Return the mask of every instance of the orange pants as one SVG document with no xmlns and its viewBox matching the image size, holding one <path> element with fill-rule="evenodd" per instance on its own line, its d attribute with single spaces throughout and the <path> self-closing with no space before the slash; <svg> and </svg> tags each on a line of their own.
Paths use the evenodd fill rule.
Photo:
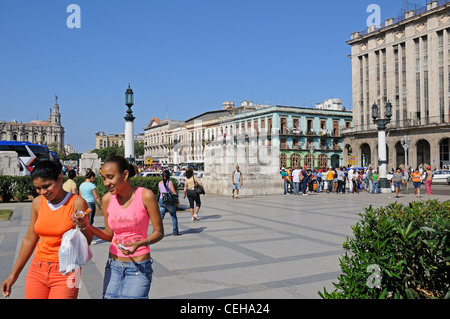
<svg viewBox="0 0 450 319">
<path fill-rule="evenodd" d="M 59 272 L 59 262 L 49 262 L 40 260 L 34 257 L 31 262 L 25 282 L 25 299 L 77 299 L 79 289 L 78 286 L 80 278 L 80 268 L 65 276 Z"/>
</svg>

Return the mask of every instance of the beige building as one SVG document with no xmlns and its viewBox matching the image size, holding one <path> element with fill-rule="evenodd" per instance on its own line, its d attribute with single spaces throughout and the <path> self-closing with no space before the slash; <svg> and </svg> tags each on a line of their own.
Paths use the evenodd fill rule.
<svg viewBox="0 0 450 319">
<path fill-rule="evenodd" d="M 0 121 L 0 140 L 13 141 L 26 141 L 37 144 L 48 145 L 55 145 L 62 150 L 64 149 L 64 140 L 65 130 L 61 123 L 61 114 L 59 110 L 59 105 L 56 100 L 51 110 L 50 108 L 50 113 L 48 121 L 36 120 L 25 123 L 19 122 L 14 120 L 10 122 Z"/>
<path fill-rule="evenodd" d="M 164 164 L 173 163 L 173 145 L 174 137 L 172 133 L 173 130 L 184 125 L 184 121 L 174 121 L 170 119 L 162 121 L 160 119 L 153 117 L 149 124 L 144 129 L 144 158 L 148 161 L 150 159 L 152 163 L 157 163 Z"/>
<path fill-rule="evenodd" d="M 343 130 L 344 142 L 344 163 L 348 162 L 350 156 L 354 157 L 357 166 L 378 165 L 378 142 L 377 127 L 373 122 L 371 108 L 375 102 L 380 110 L 380 118 L 385 118 L 385 106 L 388 101 L 392 103 L 392 117 L 386 135 L 388 171 L 405 163 L 405 153 L 400 140 L 406 136 L 412 141 L 408 151 L 408 166 L 415 167 L 427 164 L 434 169 L 450 164 L 449 151 L 450 123 L 450 2 L 441 0 L 428 3 L 426 7 L 406 12 L 403 17 L 387 19 L 384 24 L 378 27 L 372 26 L 365 31 L 353 33 L 348 43 L 351 47 L 353 111 L 353 127 Z"/>
<path fill-rule="evenodd" d="M 104 134 L 106 133 L 102 131 L 96 133 L 96 149 L 102 149 L 107 147 L 111 147 L 115 146 L 119 147 L 124 146 L 125 140 L 125 135 L 124 133 L 114 134 Z M 144 141 L 144 134 L 142 133 L 138 133 L 138 135 L 134 135 L 134 141 L 143 143 Z"/>
<path fill-rule="evenodd" d="M 124 133 L 116 134 L 104 134 L 106 133 L 102 131 L 96 133 L 96 149 L 104 149 L 102 148 L 117 146 L 117 147 L 124 146 L 125 135 Z"/>
</svg>

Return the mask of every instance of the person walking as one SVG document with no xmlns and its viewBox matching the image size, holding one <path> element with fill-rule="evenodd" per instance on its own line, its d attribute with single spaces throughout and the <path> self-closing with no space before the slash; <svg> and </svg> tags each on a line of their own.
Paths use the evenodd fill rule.
<svg viewBox="0 0 450 319">
<path fill-rule="evenodd" d="M 234 194 L 236 190 L 236 198 L 239 198 L 239 191 L 243 184 L 243 175 L 241 171 L 239 170 L 239 166 L 236 166 L 236 169 L 233 171 L 232 176 L 232 185 L 233 183 L 232 190 L 232 198 L 235 198 Z"/>
<path fill-rule="evenodd" d="M 296 166 L 292 173 L 293 184 L 294 192 L 295 195 L 299 195 L 300 184 L 300 180 L 301 170 L 297 167 Z"/>
<path fill-rule="evenodd" d="M 412 173 L 412 177 L 414 188 L 414 196 L 418 198 L 420 198 L 420 189 L 422 178 L 422 174 L 420 173 L 418 169 L 417 169 Z"/>
<path fill-rule="evenodd" d="M 332 167 L 330 166 L 327 173 L 327 193 L 331 193 L 333 188 L 334 174 L 332 170 Z"/>
<path fill-rule="evenodd" d="M 101 201 L 96 189 L 96 185 L 93 183 L 95 179 L 96 174 L 92 170 L 88 170 L 85 175 L 85 180 L 80 186 L 80 194 L 86 201 L 88 205 L 91 210 L 90 219 L 90 224 L 94 224 L 94 219 L 96 211 L 96 201 L 101 208 L 102 206 Z"/>
<path fill-rule="evenodd" d="M 68 179 L 63 185 L 63 189 L 67 192 L 74 194 L 78 194 L 78 191 L 77 186 L 74 180 L 75 176 L 76 178 L 76 174 L 75 170 L 71 169 L 68 172 Z"/>
<path fill-rule="evenodd" d="M 88 223 L 89 208 L 85 200 L 80 196 L 67 192 L 63 188 L 63 178 L 61 169 L 52 161 L 40 161 L 33 169 L 31 173 L 31 179 L 38 195 L 32 202 L 30 223 L 26 234 L 21 246 L 18 257 L 9 276 L 1 283 L 1 288 L 4 298 L 11 295 L 12 287 L 30 258 L 34 254 L 29 267 L 25 282 L 25 299 L 77 299 L 79 288 L 74 285 L 67 285 L 68 278 L 73 272 L 66 276 L 59 272 L 59 250 L 64 233 L 76 227 L 79 220 Z M 92 239 L 92 234 L 85 227 L 80 229 L 90 245 Z M 74 221 L 71 216 L 80 210 L 86 213 L 85 218 Z"/>
<path fill-rule="evenodd" d="M 103 287 L 103 299 L 147 299 L 149 293 L 153 271 L 150 250 L 150 245 L 157 243 L 164 237 L 164 230 L 158 205 L 153 192 L 147 188 L 131 186 L 130 179 L 136 174 L 135 169 L 126 159 L 120 156 L 115 155 L 108 158 L 104 163 L 101 170 L 104 185 L 109 190 L 102 198 L 102 207 L 105 222 L 104 229 L 97 228 L 88 223 L 86 228 L 100 239 L 111 242 L 105 269 Z M 148 236 L 149 221 L 151 221 L 152 230 Z"/>
<path fill-rule="evenodd" d="M 433 172 L 432 174 L 431 168 L 429 165 L 426 169 L 425 174 L 425 183 L 427 195 L 432 195 L 432 190 L 431 186 L 433 177 Z"/>
<path fill-rule="evenodd" d="M 304 196 L 307 196 L 307 189 L 308 181 L 309 177 L 307 171 L 307 166 L 304 166 L 303 170 L 301 170 L 301 190 Z"/>
<path fill-rule="evenodd" d="M 322 171 L 320 168 L 317 172 L 317 192 L 322 192 L 323 188 L 322 175 Z"/>
<path fill-rule="evenodd" d="M 336 168 L 337 182 L 338 184 L 336 190 L 336 194 L 342 193 L 342 188 L 343 184 L 344 174 L 343 170 L 338 167 Z"/>
<path fill-rule="evenodd" d="M 377 170 L 373 170 L 372 175 L 372 194 L 379 194 L 379 186 L 378 188 L 379 182 L 379 178 L 377 172 Z"/>
<path fill-rule="evenodd" d="M 354 176 L 354 166 L 351 166 L 349 171 L 348 172 L 349 189 L 349 193 L 353 193 L 354 191 L 354 182 L 353 184 Z"/>
<path fill-rule="evenodd" d="M 289 183 L 288 179 L 288 175 L 285 168 L 283 166 L 280 173 L 284 182 L 284 195 L 287 195 L 288 193 L 288 187 Z"/>
<path fill-rule="evenodd" d="M 177 214 L 176 216 L 177 207 L 179 203 L 164 203 L 163 198 L 164 194 L 168 193 L 177 194 L 173 183 L 170 179 L 170 172 L 166 169 L 162 174 L 163 180 L 158 183 L 159 191 L 160 191 L 160 195 L 158 203 L 161 215 L 161 219 L 164 220 L 166 212 L 170 213 L 172 221 L 172 226 L 173 230 L 172 233 L 175 237 L 181 235 L 180 231 L 179 233 Z"/>
<path fill-rule="evenodd" d="M 396 172 L 393 174 L 392 183 L 393 187 L 394 185 L 396 196 L 396 198 L 399 198 L 399 193 L 403 178 L 404 178 L 402 173 L 401 172 L 400 168 L 397 168 Z"/>
<path fill-rule="evenodd" d="M 186 176 L 184 190 L 184 198 L 188 197 L 189 202 L 190 206 L 191 220 L 194 221 L 199 221 L 198 213 L 201 205 L 200 195 L 196 193 L 195 188 L 196 183 L 203 186 L 198 177 L 194 175 L 193 169 L 188 169 L 186 172 Z"/>
</svg>

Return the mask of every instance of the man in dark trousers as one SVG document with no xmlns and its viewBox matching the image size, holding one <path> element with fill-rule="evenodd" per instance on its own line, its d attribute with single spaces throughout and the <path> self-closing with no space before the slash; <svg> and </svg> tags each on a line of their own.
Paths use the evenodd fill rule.
<svg viewBox="0 0 450 319">
<path fill-rule="evenodd" d="M 304 196 L 307 196 L 307 187 L 308 179 L 307 166 L 304 166 L 304 168 L 301 173 L 302 174 L 301 187 L 302 192 Z"/>
</svg>

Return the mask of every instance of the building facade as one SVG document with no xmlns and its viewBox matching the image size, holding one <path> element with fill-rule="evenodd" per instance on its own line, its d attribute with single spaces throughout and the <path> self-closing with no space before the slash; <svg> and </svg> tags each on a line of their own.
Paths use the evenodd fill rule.
<svg viewBox="0 0 450 319">
<path fill-rule="evenodd" d="M 343 164 L 341 129 L 352 126 L 352 113 L 350 112 L 283 106 L 264 106 L 251 112 L 239 114 L 220 124 L 220 132 L 224 134 L 224 140 L 227 134 L 233 136 L 236 144 L 240 138 L 247 144 L 251 144 L 255 146 L 276 146 L 279 150 L 279 167 L 295 167 L 322 168 L 330 166 L 336 167 Z"/>
<path fill-rule="evenodd" d="M 449 164 L 450 111 L 450 4 L 448 0 L 429 2 L 426 7 L 406 12 L 404 16 L 389 19 L 381 26 L 373 26 L 364 31 L 353 33 L 347 43 L 351 46 L 353 113 L 353 127 L 343 130 L 344 142 L 344 163 L 353 158 L 357 166 L 378 166 L 378 141 L 377 128 L 373 122 L 370 110 L 375 102 L 380 110 L 380 118 L 385 118 L 385 106 L 389 101 L 392 105 L 392 117 L 386 135 L 388 171 L 405 164 L 405 151 L 400 140 L 405 137 L 412 140 L 407 154 L 408 166 L 412 167 L 431 166 L 433 170 Z"/>
<path fill-rule="evenodd" d="M 61 150 L 64 150 L 64 142 L 65 130 L 61 123 L 61 114 L 59 109 L 59 105 L 56 100 L 50 113 L 48 121 L 33 120 L 28 123 L 20 123 L 14 120 L 10 122 L 0 121 L 0 140 L 15 141 L 27 141 L 32 143 L 45 145 L 48 146 L 55 146 Z"/>
<path fill-rule="evenodd" d="M 278 167 L 304 166 L 318 168 L 331 166 L 335 167 L 343 164 L 343 148 L 341 130 L 352 126 L 352 113 L 343 111 L 267 105 L 255 105 L 248 101 L 243 101 L 239 107 L 234 107 L 234 102 L 224 102 L 221 110 L 206 112 L 191 118 L 184 122 L 176 122 L 169 120 L 163 121 L 153 118 L 149 125 L 145 128 L 145 159 L 152 158 L 152 162 L 171 165 L 191 166 L 202 168 L 205 162 L 205 148 L 215 143 L 230 143 L 234 145 L 241 144 L 255 146 L 276 146 L 279 151 L 277 158 Z"/>
<path fill-rule="evenodd" d="M 162 121 L 157 118 L 153 118 L 149 124 L 144 129 L 144 157 L 148 163 L 157 163 L 164 164 L 173 163 L 173 159 L 174 155 L 173 150 L 174 135 L 170 132 L 175 129 L 184 125 L 184 121 L 174 121 L 169 119 Z"/>
<path fill-rule="evenodd" d="M 102 149 L 108 147 L 114 147 L 112 146 L 123 147 L 124 145 L 125 137 L 125 133 L 113 134 L 105 134 L 104 130 L 96 133 L 96 149 Z"/>
</svg>

